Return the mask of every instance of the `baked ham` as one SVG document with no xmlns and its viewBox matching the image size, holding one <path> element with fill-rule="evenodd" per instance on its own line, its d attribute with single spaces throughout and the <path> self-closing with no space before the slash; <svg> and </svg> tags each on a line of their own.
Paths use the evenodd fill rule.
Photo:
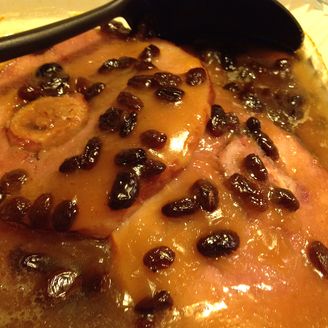
<svg viewBox="0 0 328 328">
<path fill-rule="evenodd" d="M 209 52 L 202 60 L 164 40 L 122 36 L 93 30 L 40 53 L 26 56 L 5 64 L 0 72 L 1 116 L 1 135 L 0 228 L 1 244 L 0 313 L 4 327 L 21 327 L 31 324 L 35 327 L 292 327 L 324 327 L 328 326 L 327 295 L 328 255 L 327 219 L 328 214 L 327 171 L 292 132 L 292 123 L 304 118 L 298 111 L 302 103 L 297 95 L 282 92 L 282 86 L 295 81 L 290 64 L 294 59 L 289 55 L 273 52 L 261 54 L 262 62 L 255 64 L 247 57 L 247 72 L 229 57 Z M 276 123 L 272 123 L 272 108 L 280 103 Z M 260 83 L 254 86 L 249 79 L 255 76 Z"/>
</svg>

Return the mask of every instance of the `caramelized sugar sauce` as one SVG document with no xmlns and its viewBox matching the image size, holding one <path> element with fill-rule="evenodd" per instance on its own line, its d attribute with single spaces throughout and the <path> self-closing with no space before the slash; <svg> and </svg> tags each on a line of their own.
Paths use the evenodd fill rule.
<svg viewBox="0 0 328 328">
<path fill-rule="evenodd" d="M 16 223 L 1 222 L 1 245 L 0 314 L 3 327 L 134 327 L 324 327 L 328 325 L 327 264 L 320 265 L 307 256 L 309 243 L 317 240 L 328 246 L 325 218 L 328 214 L 325 183 L 327 162 L 326 155 L 326 99 L 318 84 L 313 90 L 309 65 L 296 57 L 274 51 L 255 50 L 233 57 L 214 52 L 207 52 L 202 65 L 198 59 L 163 41 L 158 40 L 130 41 L 89 34 L 90 47 L 72 43 L 67 45 L 80 47 L 81 51 L 64 55 L 60 63 L 73 81 L 81 76 L 92 83 L 104 83 L 106 87 L 92 98 L 79 100 L 87 107 L 86 120 L 74 137 L 64 131 L 65 142 L 54 145 L 10 139 L 11 144 L 3 143 L 2 147 L 10 160 L 4 159 L 0 162 L 3 173 L 19 168 L 28 171 L 28 181 L 11 196 L 23 196 L 33 201 L 42 193 L 52 193 L 55 205 L 64 200 L 76 200 L 79 210 L 77 218 L 69 229 L 77 232 L 54 233 L 50 223 L 45 231 L 35 230 Z M 126 210 L 116 211 L 108 207 L 108 194 L 119 169 L 113 160 L 119 151 L 143 146 L 151 159 L 163 162 L 168 168 L 159 177 L 144 181 L 135 204 Z M 128 91 L 142 99 L 144 108 L 139 111 L 136 129 L 125 139 L 117 133 L 102 132 L 98 127 L 98 118 L 111 106 L 120 106 L 116 98 L 120 91 Z M 181 88 L 185 93 L 182 102 L 164 103 L 154 95 L 154 89 L 137 89 L 126 86 L 128 80 L 135 75 L 146 74 L 152 75 L 160 70 L 173 73 L 184 79 Z M 150 44 L 156 45 L 162 54 L 153 62 L 157 68 L 141 73 L 132 68 L 102 74 L 96 72 L 106 59 L 127 56 L 135 58 Z M 54 61 L 53 51 L 40 63 L 32 56 L 24 79 L 15 79 L 2 93 L 3 127 L 25 104 L 17 96 L 17 89 L 35 79 L 34 72 L 42 63 Z M 79 169 L 67 175 L 58 171 L 65 159 L 81 154 L 90 137 L 100 137 L 102 144 L 99 160 L 90 171 Z M 251 198 L 233 193 L 229 180 L 235 173 L 242 176 L 263 191 L 265 207 L 253 207 L 257 192 L 249 191 Z M 275 158 L 266 155 L 259 147 L 259 139 L 253 136 L 246 123 L 250 116 L 256 116 L 261 122 L 261 128 L 278 148 L 279 156 Z M 209 182 L 218 193 L 218 198 L 209 210 L 194 194 L 193 184 L 201 178 Z M 165 132 L 167 139 L 164 147 L 156 150 L 146 148 L 138 136 L 150 129 Z M 233 238 L 219 253 L 199 246 L 200 240 L 223 232 Z M 263 181 L 256 180 L 242 163 L 251 154 L 258 156 L 268 173 Z M 299 203 L 299 208 L 277 204 L 270 195 L 275 187 L 290 191 Z M 211 116 L 210 104 L 221 105 L 225 114 L 218 117 L 219 137 L 204 131 Z M 203 66 L 207 68 L 209 77 L 196 87 L 185 82 L 185 72 Z M 238 118 L 231 126 L 230 113 L 234 113 Z M 1 138 L 7 141 L 8 132 L 5 128 Z M 20 223 L 31 224 L 25 215 Z M 92 239 L 85 234 L 100 237 L 105 239 Z M 214 91 L 209 86 L 210 77 Z"/>
</svg>

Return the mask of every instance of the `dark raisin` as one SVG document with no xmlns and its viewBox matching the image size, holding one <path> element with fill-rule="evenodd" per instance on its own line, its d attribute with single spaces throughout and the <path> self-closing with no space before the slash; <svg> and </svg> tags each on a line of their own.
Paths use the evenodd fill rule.
<svg viewBox="0 0 328 328">
<path fill-rule="evenodd" d="M 52 79 L 44 81 L 40 83 L 41 92 L 42 96 L 54 97 L 58 97 L 62 96 L 66 94 L 70 91 L 71 86 L 70 88 L 69 79 L 66 77 L 53 77 Z"/>
<path fill-rule="evenodd" d="M 147 61 L 151 62 L 153 58 L 158 57 L 160 54 L 160 49 L 156 46 L 152 44 L 151 44 L 145 48 L 141 53 L 139 56 L 139 59 L 143 61 Z"/>
<path fill-rule="evenodd" d="M 268 177 L 268 172 L 264 164 L 260 158 L 260 157 L 254 154 L 250 154 L 245 158 L 243 162 L 244 166 L 251 176 L 253 178 L 260 181 L 266 181 Z"/>
<path fill-rule="evenodd" d="M 44 273 L 49 272 L 54 269 L 55 265 L 50 257 L 44 254 L 40 253 L 36 253 L 34 254 L 26 254 L 21 258 L 19 263 L 21 268 L 25 269 L 23 270 L 38 272 Z"/>
<path fill-rule="evenodd" d="M 135 327 L 138 328 L 154 328 L 155 326 L 155 320 L 154 315 L 150 314 L 145 314 L 147 315 L 141 315 L 136 321 L 136 323 Z"/>
<path fill-rule="evenodd" d="M 63 72 L 63 68 L 60 64 L 56 63 L 46 63 L 39 67 L 37 71 L 36 72 L 36 76 L 40 78 L 51 78 L 56 77 L 62 73 Z"/>
<path fill-rule="evenodd" d="M 3 190 L 1 186 L 0 187 L 0 204 L 6 199 L 6 195 L 7 196 L 5 191 Z"/>
<path fill-rule="evenodd" d="M 111 209 L 115 210 L 119 210 L 124 209 L 131 207 L 134 202 L 135 202 L 137 197 L 139 193 L 139 179 L 137 175 L 132 171 L 122 172 L 118 173 L 114 182 L 110 193 L 108 205 Z"/>
<path fill-rule="evenodd" d="M 251 117 L 246 121 L 246 125 L 248 129 L 251 133 L 258 133 L 261 129 L 261 125 L 260 121 L 256 118 L 255 117 Z"/>
<path fill-rule="evenodd" d="M 88 101 L 98 95 L 102 92 L 103 92 L 105 88 L 105 84 L 101 82 L 97 82 L 88 87 L 84 93 L 84 96 L 87 101 Z"/>
<path fill-rule="evenodd" d="M 113 34 L 117 37 L 124 39 L 127 39 L 129 36 L 131 32 L 131 29 L 125 26 L 120 22 L 113 20 L 107 24 L 105 24 L 101 26 L 101 30 L 106 33 Z"/>
<path fill-rule="evenodd" d="M 229 230 L 219 230 L 207 236 L 200 238 L 197 243 L 197 248 L 200 253 L 201 254 L 206 257 L 215 258 L 229 255 L 238 249 L 240 244 L 240 239 L 237 233 L 233 231 Z"/>
<path fill-rule="evenodd" d="M 150 148 L 156 149 L 160 149 L 164 147 L 166 143 L 167 139 L 167 138 L 166 134 L 156 130 L 148 130 L 144 132 L 143 132 L 140 137 L 142 143 L 146 146 Z"/>
<path fill-rule="evenodd" d="M 123 106 L 127 108 L 132 110 L 139 111 L 144 107 L 144 105 L 141 99 L 138 97 L 129 92 L 120 92 L 120 93 L 117 98 L 118 103 Z"/>
<path fill-rule="evenodd" d="M 139 71 L 149 71 L 154 69 L 157 67 L 154 64 L 148 61 L 142 61 L 138 62 L 135 66 L 135 68 Z"/>
<path fill-rule="evenodd" d="M 279 159 L 279 153 L 277 148 L 269 136 L 263 132 L 260 132 L 255 135 L 254 136 L 257 143 L 264 153 L 273 160 L 276 161 Z"/>
<path fill-rule="evenodd" d="M 123 111 L 117 108 L 111 107 L 103 114 L 99 117 L 99 121 L 98 126 L 100 130 L 108 132 L 115 132 L 119 130 L 122 117 L 123 113 Z"/>
<path fill-rule="evenodd" d="M 130 67 L 134 65 L 137 61 L 135 58 L 129 57 L 121 57 L 118 59 L 110 59 L 103 63 L 101 67 L 98 70 L 99 73 L 104 73 L 109 72 L 116 69 L 125 69 Z"/>
<path fill-rule="evenodd" d="M 165 216 L 170 217 L 178 217 L 191 215 L 195 213 L 199 208 L 198 204 L 194 198 L 190 198 L 186 197 L 188 198 L 183 198 L 169 203 L 162 207 L 162 212 Z"/>
<path fill-rule="evenodd" d="M 153 86 L 154 82 L 153 77 L 149 75 L 138 75 L 129 79 L 128 84 L 128 86 L 140 89 L 145 88 L 149 88 Z"/>
<path fill-rule="evenodd" d="M 181 101 L 185 93 L 184 91 L 178 88 L 174 87 L 162 87 L 157 90 L 156 89 L 155 95 L 159 98 L 166 101 L 171 102 L 177 102 Z"/>
<path fill-rule="evenodd" d="M 42 194 L 35 200 L 30 209 L 28 213 L 28 218 L 29 216 L 30 223 L 33 228 L 42 229 L 47 228 L 49 223 L 49 220 L 51 212 L 53 205 L 53 196 L 50 194 Z"/>
<path fill-rule="evenodd" d="M 114 161 L 116 165 L 123 166 L 127 166 L 132 167 L 139 164 L 143 164 L 145 163 L 147 159 L 147 155 L 145 151 L 141 148 L 130 148 L 132 149 L 128 149 L 120 151 L 115 157 Z"/>
<path fill-rule="evenodd" d="M 119 133 L 121 137 L 126 137 L 132 133 L 135 128 L 137 124 L 137 116 L 138 118 L 137 112 L 133 112 L 131 113 L 125 113 L 122 118 L 119 130 Z"/>
<path fill-rule="evenodd" d="M 0 219 L 5 221 L 16 222 L 21 222 L 31 206 L 31 202 L 27 199 L 23 197 L 16 197 L 7 200 L 3 203 L 0 209 Z"/>
<path fill-rule="evenodd" d="M 264 105 L 255 93 L 246 91 L 248 92 L 241 92 L 240 94 L 240 98 L 243 102 L 245 107 L 249 108 L 251 111 L 259 113 L 264 111 Z"/>
<path fill-rule="evenodd" d="M 78 215 L 79 211 L 77 203 L 75 201 L 65 200 L 64 200 L 56 206 L 54 212 L 52 216 L 52 224 L 54 229 L 59 232 L 64 232 L 69 231 Z"/>
<path fill-rule="evenodd" d="M 274 188 L 271 193 L 271 197 L 270 198 L 272 202 L 292 212 L 299 210 L 300 204 L 299 202 L 293 193 L 289 190 L 281 188 Z"/>
<path fill-rule="evenodd" d="M 18 96 L 22 99 L 26 101 L 32 101 L 38 99 L 40 96 L 41 98 L 41 91 L 39 87 L 38 86 L 28 85 L 24 85 L 18 89 Z"/>
<path fill-rule="evenodd" d="M 144 164 L 138 165 L 133 168 L 136 174 L 142 178 L 147 179 L 152 178 L 159 175 L 165 171 L 166 169 L 166 165 L 160 161 L 148 159 Z"/>
<path fill-rule="evenodd" d="M 232 56 L 225 54 L 221 54 L 220 56 L 220 60 L 221 66 L 222 66 L 224 70 L 229 71 L 235 71 L 236 69 L 236 64 L 235 60 Z"/>
<path fill-rule="evenodd" d="M 90 139 L 85 147 L 84 151 L 80 158 L 80 168 L 84 170 L 91 170 L 97 163 L 99 159 L 101 151 L 102 146 L 102 142 L 101 141 L 98 137 L 93 137 L 95 138 Z"/>
<path fill-rule="evenodd" d="M 268 203 L 267 198 L 264 192 L 256 185 L 246 178 L 240 174 L 237 173 L 233 175 L 228 179 L 228 186 L 236 196 L 240 198 L 240 199 L 244 204 L 252 209 L 261 211 L 265 211 L 268 207 Z"/>
<path fill-rule="evenodd" d="M 74 156 L 64 160 L 64 162 L 60 165 L 59 170 L 60 172 L 65 174 L 74 172 L 80 168 L 81 161 L 81 157 L 79 156 Z"/>
<path fill-rule="evenodd" d="M 225 129 L 228 131 L 233 132 L 237 132 L 239 130 L 240 122 L 238 116 L 234 113 L 227 113 L 226 116 L 226 124 Z"/>
<path fill-rule="evenodd" d="M 87 89 L 90 85 L 92 83 L 86 79 L 82 77 L 80 77 L 76 79 L 75 84 L 75 88 L 78 93 L 85 94 L 85 93 Z"/>
<path fill-rule="evenodd" d="M 186 79 L 186 83 L 192 86 L 195 86 L 203 84 L 206 80 L 207 78 L 206 71 L 202 68 L 196 68 L 189 70 L 187 73 Z"/>
<path fill-rule="evenodd" d="M 136 312 L 143 314 L 151 314 L 155 312 L 162 311 L 169 309 L 173 306 L 173 300 L 169 292 L 164 290 L 159 292 L 158 292 L 152 297 L 146 297 L 137 303 L 134 308 Z"/>
<path fill-rule="evenodd" d="M 220 105 L 213 105 L 211 111 L 211 117 L 209 120 L 207 124 L 207 131 L 212 135 L 216 137 L 223 135 L 226 131 L 227 118 L 226 114 L 223 109 Z"/>
<path fill-rule="evenodd" d="M 309 244 L 307 251 L 308 257 L 313 266 L 325 277 L 327 278 L 328 276 L 328 249 L 324 244 L 319 241 L 314 241 Z"/>
<path fill-rule="evenodd" d="M 100 293 L 104 291 L 110 286 L 111 282 L 111 281 L 108 274 L 98 273 L 91 273 L 84 275 L 82 278 L 82 290 L 86 295 L 91 296 L 89 295 Z"/>
<path fill-rule="evenodd" d="M 144 265 L 152 271 L 155 272 L 165 269 L 171 266 L 175 259 L 175 254 L 173 250 L 168 247 L 164 246 L 159 246 L 161 247 L 157 247 L 150 250 L 144 255 L 143 260 Z"/>
<path fill-rule="evenodd" d="M 157 86 L 160 87 L 177 87 L 182 83 L 182 79 L 178 76 L 168 72 L 159 72 L 154 74 L 153 79 Z"/>
<path fill-rule="evenodd" d="M 222 87 L 226 90 L 227 90 L 233 93 L 237 93 L 240 92 L 240 88 L 238 84 L 234 82 L 231 82 L 229 83 L 223 86 L 225 87 Z"/>
<path fill-rule="evenodd" d="M 74 287 L 76 279 L 78 276 L 77 272 L 71 271 L 62 271 L 55 274 L 48 280 L 47 293 L 48 297 L 58 299 L 63 299 L 67 297 Z"/>
<path fill-rule="evenodd" d="M 113 58 L 113 59 L 106 60 L 98 70 L 99 73 L 104 73 L 109 72 L 115 69 L 118 69 L 120 64 L 118 59 Z"/>
<path fill-rule="evenodd" d="M 28 178 L 28 174 L 25 170 L 19 169 L 17 169 L 6 173 L 1 177 L 0 184 L 1 188 L 5 193 L 10 194 L 20 191 L 23 184 L 25 184 Z"/>
<path fill-rule="evenodd" d="M 210 212 L 214 212 L 218 207 L 219 200 L 218 191 L 216 187 L 209 181 L 204 179 L 200 179 L 195 182 L 192 187 L 192 192 L 197 202 L 203 210 Z"/>
</svg>

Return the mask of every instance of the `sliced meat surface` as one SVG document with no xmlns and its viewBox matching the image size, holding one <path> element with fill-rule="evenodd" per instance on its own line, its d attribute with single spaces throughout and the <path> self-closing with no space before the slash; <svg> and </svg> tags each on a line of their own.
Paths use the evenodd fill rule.
<svg viewBox="0 0 328 328">
<path fill-rule="evenodd" d="M 284 132 L 262 117 L 262 130 L 270 136 L 279 151 L 280 158 L 277 162 L 267 157 L 251 137 L 235 135 L 216 138 L 208 137 L 203 139 L 190 164 L 183 173 L 147 202 L 124 224 L 113 234 L 114 252 L 114 266 L 122 288 L 129 292 L 137 304 L 141 299 L 162 290 L 168 291 L 174 300 L 174 308 L 162 317 L 162 326 L 183 327 L 256 327 L 319 327 L 326 326 L 328 322 L 326 307 L 328 303 L 327 285 L 328 281 L 317 273 L 307 257 L 307 245 L 316 239 L 327 245 L 327 215 L 328 207 L 326 179 L 328 174 L 294 137 Z M 266 211 L 255 211 L 233 194 L 227 183 L 229 178 L 237 172 L 255 183 L 245 171 L 243 161 L 248 154 L 257 154 L 262 160 L 268 172 L 268 182 L 258 183 L 265 195 L 269 195 L 269 188 L 280 187 L 292 191 L 300 203 L 300 209 L 292 212 L 269 201 Z M 177 217 L 166 217 L 161 210 L 165 204 L 191 195 L 191 186 L 199 179 L 209 180 L 218 188 L 220 200 L 218 210 L 210 214 L 200 210 L 193 214 Z M 208 235 L 221 230 L 233 231 L 239 236 L 240 246 L 229 255 L 222 255 L 215 258 L 206 257 L 197 249 L 197 242 Z M 162 246 L 170 248 L 176 255 L 171 265 L 155 272 L 144 264 L 144 257 L 149 251 Z M 238 113 L 242 122 L 249 118 L 248 114 L 223 91 L 217 90 L 217 100 L 226 110 Z"/>
<path fill-rule="evenodd" d="M 210 110 L 212 94 L 207 73 L 202 69 L 204 75 L 201 84 L 193 86 L 187 83 L 187 71 L 203 66 L 198 59 L 170 43 L 156 39 L 143 41 L 133 39 L 123 40 L 94 30 L 56 46 L 43 53 L 20 58 L 3 68 L 0 77 L 2 88 L 1 148 L 3 154 L 0 165 L 2 175 L 17 168 L 27 170 L 29 177 L 20 194 L 33 202 L 41 193 L 53 194 L 55 205 L 67 199 L 76 202 L 80 212 L 70 229 L 98 236 L 106 236 L 147 198 L 162 187 L 165 183 L 186 166 L 203 132 Z M 108 199 L 118 172 L 131 170 L 131 164 L 114 164 L 115 156 L 122 150 L 141 148 L 146 152 L 148 160 L 159 161 L 160 171 L 147 178 L 136 181 L 140 190 L 129 205 L 121 206 L 120 210 L 109 208 Z M 92 169 L 77 169 L 71 173 L 60 173 L 59 168 L 65 160 L 82 154 L 88 142 L 96 136 L 101 144 L 98 161 Z M 60 64 L 59 82 L 55 79 L 55 92 L 63 92 L 64 96 L 54 97 L 50 92 L 47 78 L 53 74 L 39 68 L 46 63 Z M 31 101 L 23 101 L 16 91 L 23 86 L 41 87 L 46 95 Z M 166 136 L 164 142 L 158 147 L 140 136 L 150 130 Z M 148 58 L 139 57 L 149 45 L 158 51 L 151 64 Z M 140 75 L 149 80 L 146 84 L 127 82 L 132 78 Z M 144 66 L 154 65 L 153 70 L 145 70 Z M 107 68 L 100 69 L 107 60 Z M 121 66 L 117 67 L 117 61 L 121 60 Z M 142 159 L 136 164 L 143 164 Z"/>
</svg>

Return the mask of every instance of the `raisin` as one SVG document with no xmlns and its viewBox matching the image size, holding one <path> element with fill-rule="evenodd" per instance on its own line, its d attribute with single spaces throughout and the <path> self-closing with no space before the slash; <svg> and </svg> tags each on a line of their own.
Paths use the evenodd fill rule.
<svg viewBox="0 0 328 328">
<path fill-rule="evenodd" d="M 125 113 L 122 118 L 119 130 L 119 133 L 121 137 L 126 137 L 132 133 L 135 128 L 137 124 L 137 116 L 138 118 L 137 112 L 132 112 L 130 113 Z"/>
<path fill-rule="evenodd" d="M 268 135 L 261 131 L 262 132 L 259 132 L 255 135 L 254 136 L 257 143 L 264 153 L 273 160 L 276 161 L 279 159 L 279 153 L 277 148 L 270 137 Z"/>
<path fill-rule="evenodd" d="M 144 164 L 138 165 L 133 168 L 136 174 L 142 178 L 147 179 L 152 178 L 159 175 L 165 171 L 166 169 L 166 165 L 160 161 L 148 159 Z"/>
<path fill-rule="evenodd" d="M 129 92 L 120 92 L 120 93 L 117 98 L 118 103 L 123 106 L 131 110 L 140 111 L 144 106 L 144 105 L 141 99 L 138 97 Z"/>
<path fill-rule="evenodd" d="M 149 71 L 154 69 L 157 67 L 154 64 L 148 61 L 142 61 L 138 62 L 135 66 L 135 68 L 139 71 Z"/>
<path fill-rule="evenodd" d="M 110 132 L 115 132 L 119 130 L 122 117 L 123 113 L 123 111 L 119 109 L 114 107 L 110 107 L 106 112 L 99 117 L 98 126 L 101 131 Z"/>
<path fill-rule="evenodd" d="M 237 93 L 240 92 L 240 88 L 238 84 L 234 82 L 231 82 L 229 83 L 223 86 L 225 87 L 222 87 L 226 90 L 227 90 L 233 93 Z"/>
<path fill-rule="evenodd" d="M 140 137 L 142 143 L 146 146 L 150 148 L 156 149 L 160 149 L 164 147 L 166 143 L 167 139 L 167 138 L 166 134 L 156 130 L 148 130 L 144 132 L 143 132 Z"/>
<path fill-rule="evenodd" d="M 5 193 L 10 194 L 20 191 L 23 184 L 25 184 L 28 178 L 28 174 L 25 170 L 19 169 L 15 169 L 17 170 L 14 170 L 4 174 L 0 181 L 0 184 L 1 188 Z"/>
<path fill-rule="evenodd" d="M 100 293 L 104 291 L 110 286 L 111 282 L 111 281 L 108 274 L 100 273 L 95 273 L 87 274 L 82 277 L 82 292 L 88 296 L 95 294 Z"/>
<path fill-rule="evenodd" d="M 104 91 L 105 87 L 105 84 L 101 82 L 97 82 L 88 87 L 84 93 L 84 96 L 87 101 L 88 101 L 100 94 L 100 93 Z"/>
<path fill-rule="evenodd" d="M 153 58 L 158 57 L 160 54 L 160 49 L 155 45 L 151 44 L 145 48 L 141 53 L 139 56 L 139 59 L 143 61 L 147 61 L 151 62 Z"/>
<path fill-rule="evenodd" d="M 157 247 L 150 250 L 144 255 L 143 260 L 144 265 L 152 271 L 155 272 L 165 269 L 171 266 L 174 261 L 175 258 L 175 254 L 173 250 L 172 251 L 169 247 L 163 246 L 159 246 L 161 247 Z"/>
<path fill-rule="evenodd" d="M 169 203 L 162 207 L 162 212 L 165 216 L 170 217 L 178 217 L 191 215 L 195 213 L 199 208 L 198 204 L 194 198 L 190 198 L 186 197 L 188 198 L 183 198 Z"/>
<path fill-rule="evenodd" d="M 152 76 L 148 75 L 138 75 L 129 79 L 128 84 L 128 86 L 140 89 L 153 87 L 152 86 L 154 85 L 154 81 Z"/>
<path fill-rule="evenodd" d="M 36 76 L 40 78 L 44 78 L 51 79 L 51 78 L 59 76 L 63 72 L 63 68 L 60 64 L 56 63 L 46 63 L 39 67 L 36 72 Z"/>
<path fill-rule="evenodd" d="M 74 172 L 75 171 L 79 169 L 80 169 L 81 159 L 81 157 L 79 156 L 74 156 L 64 160 L 64 162 L 60 165 L 59 170 L 60 172 L 65 174 Z"/>
<path fill-rule="evenodd" d="M 139 148 L 133 148 L 121 151 L 116 155 L 114 160 L 116 165 L 121 166 L 127 166 L 132 167 L 136 165 L 145 163 L 147 159 L 147 155 L 145 151 L 143 149 Z"/>
<path fill-rule="evenodd" d="M 42 194 L 35 200 L 30 209 L 28 213 L 29 220 L 32 227 L 38 229 L 43 229 L 48 227 L 49 221 L 50 216 L 53 205 L 53 196 L 50 194 Z"/>
<path fill-rule="evenodd" d="M 82 77 L 80 77 L 76 79 L 75 84 L 75 88 L 78 93 L 84 94 L 89 86 L 90 86 L 90 81 Z"/>
<path fill-rule="evenodd" d="M 75 201 L 65 200 L 64 200 L 56 206 L 54 212 L 52 216 L 52 224 L 54 229 L 59 232 L 64 232 L 69 231 L 78 215 L 79 211 L 78 206 Z"/>
<path fill-rule="evenodd" d="M 16 222 L 21 222 L 31 206 L 31 202 L 27 199 L 23 197 L 15 197 L 5 201 L 2 205 L 0 209 L 0 219 L 5 221 Z"/>
<path fill-rule="evenodd" d="M 47 295 L 49 298 L 62 299 L 66 298 L 72 290 L 74 287 L 78 275 L 76 272 L 68 270 L 69 271 L 61 271 L 54 274 L 48 281 L 47 291 Z"/>
<path fill-rule="evenodd" d="M 20 267 L 27 271 L 29 271 L 45 273 L 49 272 L 53 270 L 55 265 L 54 264 L 52 259 L 48 256 L 44 254 L 40 253 L 36 253 L 34 254 L 25 254 L 20 260 Z"/>
<path fill-rule="evenodd" d="M 154 74 L 153 79 L 155 83 L 158 87 L 177 87 L 182 83 L 182 79 L 178 76 L 168 72 L 159 72 Z"/>
<path fill-rule="evenodd" d="M 274 68 L 279 70 L 282 71 L 289 72 L 291 68 L 291 66 L 289 60 L 285 58 L 281 58 L 281 59 L 276 60 L 274 64 Z"/>
<path fill-rule="evenodd" d="M 316 269 L 326 278 L 328 277 L 328 249 L 324 244 L 319 241 L 314 241 L 309 244 L 307 251 L 308 256 L 309 260 L 315 268 Z"/>
<path fill-rule="evenodd" d="M 125 69 L 130 67 L 134 65 L 137 61 L 135 58 L 129 57 L 121 57 L 118 59 L 110 59 L 104 62 L 100 68 L 98 70 L 99 73 L 104 73 L 109 72 L 116 69 Z"/>
<path fill-rule="evenodd" d="M 67 94 L 70 90 L 69 78 L 67 77 L 53 77 L 52 79 L 44 81 L 40 83 L 41 92 L 42 96 L 55 97 L 59 97 L 64 95 Z"/>
<path fill-rule="evenodd" d="M 199 205 L 204 211 L 213 212 L 217 210 L 219 201 L 218 191 L 216 187 L 209 181 L 204 179 L 200 179 L 195 182 L 192 187 L 192 192 L 196 200 Z"/>
<path fill-rule="evenodd" d="M 119 210 L 128 208 L 132 206 L 136 199 L 139 193 L 139 179 L 137 175 L 132 171 L 122 172 L 118 173 L 112 187 L 110 194 L 108 205 L 112 210 Z"/>
<path fill-rule="evenodd" d="M 226 121 L 225 128 L 228 133 L 228 131 L 232 132 L 236 132 L 239 130 L 240 122 L 238 116 L 234 113 L 227 113 L 226 116 Z"/>
<path fill-rule="evenodd" d="M 268 207 L 268 203 L 267 198 L 263 191 L 256 185 L 246 178 L 240 174 L 237 173 L 233 175 L 228 179 L 228 186 L 237 197 L 247 206 L 252 209 L 260 211 L 265 211 Z"/>
<path fill-rule="evenodd" d="M 127 39 L 131 33 L 131 29 L 125 26 L 120 22 L 113 20 L 107 24 L 105 24 L 101 26 L 101 30 L 106 33 L 113 34 L 117 37 L 121 38 L 122 39 Z"/>
<path fill-rule="evenodd" d="M 184 91 L 178 88 L 174 87 L 162 87 L 157 90 L 156 89 L 155 95 L 159 98 L 166 101 L 171 102 L 180 102 L 182 99 L 185 93 Z"/>
<path fill-rule="evenodd" d="M 268 172 L 264 164 L 260 158 L 260 157 L 254 154 L 250 154 L 245 158 L 243 162 L 244 166 L 251 176 L 253 178 L 260 181 L 266 181 L 268 177 Z"/>
<path fill-rule="evenodd" d="M 207 125 L 207 131 L 212 135 L 216 137 L 222 136 L 226 131 L 227 118 L 226 114 L 223 109 L 220 105 L 213 105 L 211 111 L 211 117 L 208 122 Z"/>
<path fill-rule="evenodd" d="M 41 90 L 38 86 L 28 85 L 24 85 L 18 89 L 18 97 L 22 98 L 21 99 L 29 102 L 37 99 L 42 96 L 41 91 Z"/>
<path fill-rule="evenodd" d="M 197 86 L 202 84 L 206 81 L 207 77 L 206 72 L 203 68 L 196 68 L 189 70 L 187 73 L 186 79 L 186 83 L 192 86 Z"/>
<path fill-rule="evenodd" d="M 251 117 L 246 121 L 246 125 L 248 129 L 251 133 L 258 133 L 261 129 L 261 125 L 260 121 L 256 118 L 255 117 Z"/>
<path fill-rule="evenodd" d="M 289 190 L 281 188 L 274 188 L 271 193 L 271 197 L 270 198 L 272 202 L 292 212 L 299 210 L 300 204 L 299 202 L 293 193 Z"/>
<path fill-rule="evenodd" d="M 119 68 L 119 60 L 114 58 L 112 59 L 110 59 L 104 62 L 100 68 L 98 70 L 99 73 L 105 73 Z"/>
<path fill-rule="evenodd" d="M 101 140 L 97 137 L 93 137 L 95 138 L 90 139 L 85 147 L 84 151 L 80 158 L 80 168 L 84 170 L 91 170 L 97 163 L 99 159 L 101 151 L 102 145 Z"/>
<path fill-rule="evenodd" d="M 238 249 L 240 244 L 240 239 L 237 233 L 233 231 L 229 230 L 221 230 L 214 232 L 207 236 L 200 238 L 197 243 L 197 249 L 199 253 L 206 257 L 215 258 L 229 255 Z"/>
<path fill-rule="evenodd" d="M 154 312 L 163 311 L 169 309 L 173 306 L 173 300 L 169 292 L 164 290 L 159 292 L 158 292 L 152 297 L 146 297 L 144 298 L 136 304 L 134 309 L 137 313 L 144 314 L 153 314 Z"/>
</svg>

